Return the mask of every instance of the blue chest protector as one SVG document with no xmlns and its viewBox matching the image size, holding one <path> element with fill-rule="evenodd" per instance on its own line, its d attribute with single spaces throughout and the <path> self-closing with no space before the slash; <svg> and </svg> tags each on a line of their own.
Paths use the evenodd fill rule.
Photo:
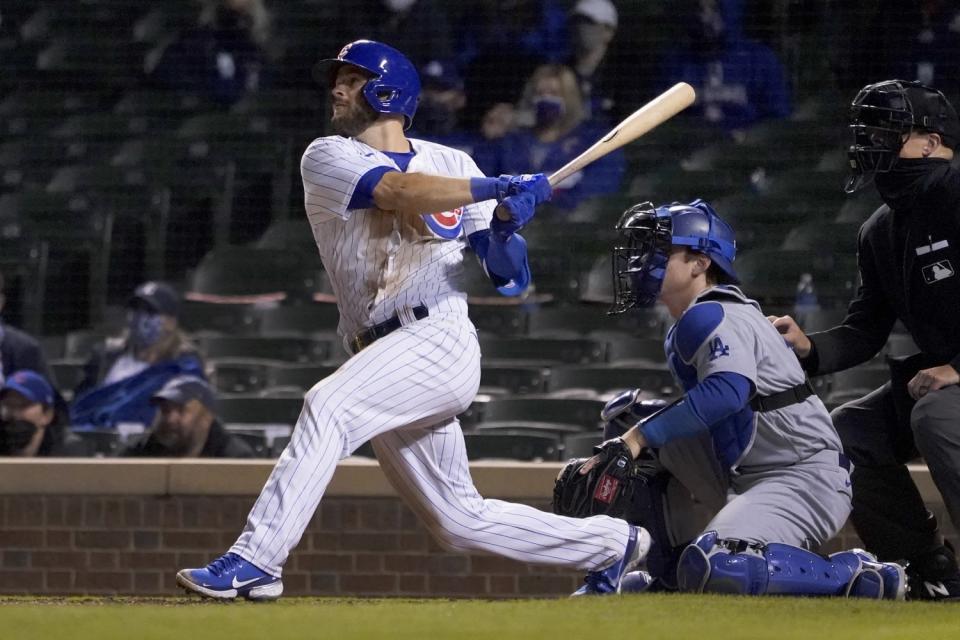
<svg viewBox="0 0 960 640">
<path fill-rule="evenodd" d="M 687 393 L 698 385 L 697 369 L 691 364 L 698 349 L 713 333 L 724 319 L 723 306 L 716 302 L 702 302 L 691 307 L 669 331 L 665 343 L 668 364 L 674 376 Z M 751 443 L 756 425 L 754 412 L 748 404 L 738 411 L 721 419 L 707 423 L 715 452 L 722 464 L 728 468 L 735 466 Z"/>
</svg>

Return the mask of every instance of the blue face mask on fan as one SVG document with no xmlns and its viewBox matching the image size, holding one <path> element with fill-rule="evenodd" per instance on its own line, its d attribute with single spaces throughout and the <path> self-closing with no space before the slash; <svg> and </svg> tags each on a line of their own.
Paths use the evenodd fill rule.
<svg viewBox="0 0 960 640">
<path fill-rule="evenodd" d="M 145 311 L 134 311 L 129 316 L 129 328 L 131 344 L 135 350 L 142 350 L 156 345 L 164 335 L 163 316 Z"/>
<path fill-rule="evenodd" d="M 562 98 L 554 96 L 543 96 L 536 99 L 533 104 L 535 112 L 535 117 L 536 127 L 541 128 L 550 126 L 555 124 L 562 118 L 565 113 L 565 104 Z"/>
</svg>

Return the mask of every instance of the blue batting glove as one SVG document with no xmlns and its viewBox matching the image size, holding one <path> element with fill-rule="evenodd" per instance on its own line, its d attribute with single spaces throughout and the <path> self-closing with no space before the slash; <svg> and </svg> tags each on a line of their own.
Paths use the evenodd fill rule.
<svg viewBox="0 0 960 640">
<path fill-rule="evenodd" d="M 544 174 L 502 175 L 497 178 L 470 178 L 470 189 L 474 202 L 480 202 L 488 200 L 494 200 L 501 202 L 507 197 L 524 193 L 533 193 L 536 205 L 548 200 L 552 190 L 548 180 Z"/>
<path fill-rule="evenodd" d="M 495 212 L 490 225 L 491 230 L 500 240 L 505 240 L 525 226 L 534 216 L 536 203 L 534 194 L 530 192 L 524 192 L 516 195 L 508 196 L 498 205 L 497 210 L 506 211 L 510 216 L 509 220 L 502 220 Z"/>
<path fill-rule="evenodd" d="M 524 193 L 532 193 L 534 197 L 534 204 L 537 205 L 547 201 L 550 197 L 552 189 L 546 176 L 542 173 L 535 174 L 525 174 L 516 176 L 502 175 L 498 178 L 502 183 L 505 179 L 507 183 L 506 196 L 512 196 Z M 502 197 L 497 199 L 502 202 Z"/>
</svg>

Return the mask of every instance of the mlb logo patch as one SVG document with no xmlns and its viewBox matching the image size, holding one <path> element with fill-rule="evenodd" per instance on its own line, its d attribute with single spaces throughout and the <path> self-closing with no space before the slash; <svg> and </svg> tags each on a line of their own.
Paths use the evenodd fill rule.
<svg viewBox="0 0 960 640">
<path fill-rule="evenodd" d="M 922 271 L 926 284 L 932 284 L 951 277 L 955 275 L 955 270 L 949 260 L 942 260 L 923 267 Z"/>
<path fill-rule="evenodd" d="M 619 480 L 609 475 L 604 475 L 599 481 L 593 497 L 596 500 L 608 504 L 612 503 L 616 495 L 620 482 Z"/>
</svg>

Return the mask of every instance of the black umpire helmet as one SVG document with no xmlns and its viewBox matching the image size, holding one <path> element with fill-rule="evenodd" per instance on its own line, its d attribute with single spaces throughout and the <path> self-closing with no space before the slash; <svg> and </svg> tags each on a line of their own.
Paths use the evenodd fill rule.
<svg viewBox="0 0 960 640">
<path fill-rule="evenodd" d="M 906 137 L 913 130 L 939 133 L 945 146 L 954 149 L 960 140 L 960 121 L 954 108 L 940 91 L 916 81 L 889 80 L 865 86 L 855 97 L 850 108 L 850 128 L 853 134 L 853 143 L 847 151 L 852 174 L 845 185 L 845 191 L 851 193 L 868 184 L 876 173 L 888 172 L 894 167 Z"/>
</svg>

